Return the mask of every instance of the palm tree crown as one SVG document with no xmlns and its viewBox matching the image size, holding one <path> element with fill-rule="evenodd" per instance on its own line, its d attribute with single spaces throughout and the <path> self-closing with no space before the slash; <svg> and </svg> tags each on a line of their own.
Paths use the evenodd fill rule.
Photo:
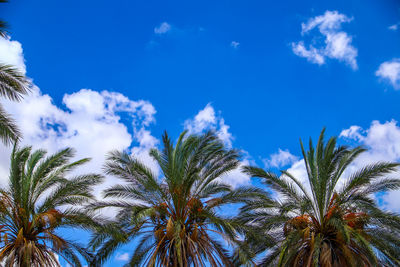
<svg viewBox="0 0 400 267">
<path fill-rule="evenodd" d="M 83 204 L 93 197 L 90 191 L 91 186 L 101 181 L 102 177 L 94 174 L 84 175 L 78 175 L 70 179 L 66 179 L 66 175 L 77 167 L 85 163 L 89 159 L 84 159 L 70 163 L 70 159 L 74 156 L 73 150 L 68 148 L 45 158 L 46 152 L 42 150 L 32 151 L 31 147 L 18 148 L 15 146 L 11 156 L 11 162 L 8 188 L 0 190 L 0 260 L 7 266 L 60 266 L 57 259 L 56 255 L 61 256 L 73 266 L 82 266 L 76 253 L 78 252 L 89 260 L 89 254 L 76 243 L 60 236 L 56 231 L 60 227 L 78 227 L 86 229 L 97 226 L 91 215 L 70 206 Z"/>
<path fill-rule="evenodd" d="M 398 216 L 392 213 L 379 209 L 374 199 L 374 193 L 400 188 L 400 180 L 384 176 L 396 170 L 399 164 L 382 162 L 368 165 L 351 174 L 348 168 L 365 149 L 358 147 L 351 149 L 344 146 L 337 146 L 335 138 L 330 138 L 326 144 L 324 140 L 324 130 L 321 134 L 315 149 L 310 139 L 309 151 L 305 152 L 303 145 L 301 144 L 307 175 L 307 183 L 302 183 L 299 177 L 295 177 L 287 171 L 283 171 L 281 177 L 256 167 L 246 167 L 245 171 L 250 175 L 261 178 L 264 183 L 279 194 L 278 199 L 266 198 L 253 201 L 244 206 L 238 220 L 248 225 L 254 231 L 265 233 L 264 238 L 249 239 L 253 235 L 249 232 L 247 241 L 256 253 L 269 250 L 261 265 L 265 266 L 398 266 L 400 251 L 400 220 Z M 343 179 L 344 184 L 340 185 L 339 179 Z"/>
<path fill-rule="evenodd" d="M 237 150 L 226 150 L 221 141 L 211 132 L 198 136 L 194 135 L 186 136 L 185 132 L 180 135 L 175 147 L 166 133 L 163 137 L 163 151 L 153 149 L 150 153 L 161 169 L 163 176 L 161 181 L 153 171 L 139 161 L 126 153 L 114 152 L 109 155 L 105 169 L 107 173 L 117 176 L 125 180 L 127 184 L 115 186 L 105 191 L 105 196 L 117 198 L 118 200 L 96 204 L 97 208 L 114 206 L 120 208 L 115 225 L 118 232 L 105 230 L 95 236 L 91 243 L 95 248 L 99 246 L 97 262 L 103 261 L 119 246 L 134 239 L 138 241 L 138 245 L 134 248 L 128 266 L 146 265 L 151 266 L 204 266 L 206 262 L 214 266 L 230 266 L 231 262 L 227 251 L 216 237 L 222 238 L 229 241 L 235 237 L 234 224 L 228 219 L 217 214 L 214 210 L 222 205 L 239 201 L 251 194 L 254 189 L 242 188 L 234 190 L 228 185 L 220 181 L 221 176 L 236 168 L 239 163 Z"/>
</svg>

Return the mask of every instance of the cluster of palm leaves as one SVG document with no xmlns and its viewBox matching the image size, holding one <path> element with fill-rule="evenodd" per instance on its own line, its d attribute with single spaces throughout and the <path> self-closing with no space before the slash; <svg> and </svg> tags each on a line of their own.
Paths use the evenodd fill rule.
<svg viewBox="0 0 400 267">
<path fill-rule="evenodd" d="M 368 165 L 350 174 L 349 167 L 359 155 L 366 150 L 360 147 L 352 148 L 337 145 L 336 138 L 330 138 L 325 145 L 324 141 L 324 130 L 321 134 L 315 149 L 310 139 L 309 149 L 306 153 L 302 143 L 301 147 L 305 166 L 308 178 L 304 181 L 284 170 L 280 176 L 256 167 L 245 166 L 244 171 L 252 176 L 261 178 L 263 183 L 277 193 L 277 198 L 254 198 L 242 208 L 238 220 L 248 227 L 247 239 L 242 243 L 257 253 L 268 251 L 266 255 L 258 263 L 263 266 L 400 266 L 400 219 L 398 215 L 390 212 L 381 210 L 374 199 L 377 193 L 384 192 L 400 188 L 400 180 L 389 176 L 390 173 L 395 172 L 399 164 L 382 162 Z M 248 253 L 243 255 L 252 255 Z"/>
<path fill-rule="evenodd" d="M 233 149 L 227 149 L 214 133 L 209 132 L 199 135 L 189 135 L 184 131 L 175 143 L 164 133 L 162 150 L 153 149 L 149 153 L 158 164 L 161 174 L 145 165 L 133 155 L 124 152 L 114 151 L 109 154 L 104 168 L 105 174 L 121 178 L 121 183 L 104 190 L 103 201 L 96 200 L 92 193 L 93 187 L 102 181 L 102 175 L 91 174 L 71 176 L 75 169 L 89 160 L 85 159 L 71 162 L 74 150 L 66 149 L 46 157 L 45 151 L 15 146 L 12 154 L 8 187 L 0 190 L 0 260 L 6 266 L 59 266 L 58 258 L 62 257 L 73 266 L 81 266 L 82 259 L 92 266 L 100 266 L 122 246 L 130 244 L 131 250 L 128 266 L 400 266 L 400 217 L 396 214 L 380 209 L 375 200 L 376 194 L 400 188 L 400 180 L 389 175 L 397 170 L 398 163 L 374 163 L 351 173 L 349 167 L 364 150 L 360 147 L 352 148 L 336 145 L 336 138 L 330 138 L 325 144 L 323 131 L 315 148 L 311 142 L 308 152 L 301 145 L 308 177 L 296 177 L 284 170 L 280 176 L 251 165 L 244 167 L 243 172 L 260 179 L 266 186 L 266 190 L 255 187 L 244 187 L 234 188 L 224 183 L 222 177 L 239 166 L 241 153 Z M 91 241 L 85 246 L 63 237 L 58 230 L 66 227 L 79 228 L 92 233 Z M 115 219 L 105 219 L 99 211 L 111 207 L 115 209 Z M 237 207 L 237 215 L 223 212 L 226 207 Z"/>
<path fill-rule="evenodd" d="M 162 150 L 152 149 L 149 154 L 158 165 L 158 169 L 151 169 L 133 155 L 120 151 L 110 152 L 104 167 L 104 174 L 120 178 L 120 183 L 103 191 L 102 201 L 95 197 L 93 188 L 105 179 L 101 174 L 78 174 L 77 169 L 90 159 L 73 160 L 75 150 L 68 148 L 49 155 L 43 150 L 33 150 L 30 146 L 21 147 L 18 143 L 21 133 L 10 115 L 0 106 L 0 138 L 5 145 L 14 143 L 7 186 L 0 188 L 0 266 L 60 266 L 60 257 L 72 266 L 83 266 L 82 261 L 91 266 L 102 266 L 121 246 L 130 245 L 131 250 L 127 266 L 216 266 L 393 266 L 400 266 L 400 217 L 396 214 L 379 208 L 376 198 L 383 193 L 400 188 L 400 179 L 392 177 L 400 164 L 383 162 L 367 165 L 351 174 L 350 167 L 365 149 L 358 147 L 352 148 L 338 145 L 334 136 L 325 143 L 323 130 L 315 147 L 310 140 L 308 152 L 301 146 L 307 177 L 296 177 L 286 170 L 278 174 L 253 166 L 242 167 L 241 171 L 261 181 L 266 189 L 251 186 L 235 188 L 224 182 L 223 176 L 240 167 L 240 152 L 227 148 L 214 132 L 197 135 L 181 134 L 175 144 L 167 134 L 163 135 Z M 30 82 L 17 68 L 0 63 L 0 96 L 13 101 L 18 101 L 29 92 Z M 60 229 L 79 229 L 92 233 L 86 245 L 64 237 Z M 7 38 L 7 24 L 0 20 L 0 38 Z M 115 216 L 111 220 L 103 215 L 111 207 Z"/>
<path fill-rule="evenodd" d="M 121 245 L 136 239 L 139 244 L 133 250 L 129 263 L 130 267 L 145 264 L 152 266 L 205 266 L 207 262 L 214 266 L 229 266 L 231 262 L 229 251 L 224 248 L 225 244 L 218 240 L 218 236 L 227 241 L 234 241 L 236 234 L 236 222 L 219 214 L 216 210 L 223 205 L 241 202 L 259 191 L 255 188 L 242 187 L 234 190 L 227 184 L 220 180 L 221 176 L 238 167 L 239 163 L 237 150 L 227 150 L 215 134 L 209 132 L 199 136 L 194 135 L 186 136 L 185 132 L 180 135 L 175 147 L 166 133 L 163 137 L 163 151 L 153 149 L 149 153 L 158 164 L 162 172 L 161 179 L 150 169 L 133 157 L 125 153 L 114 152 L 109 155 L 105 169 L 107 174 L 119 177 L 126 182 L 122 185 L 118 185 L 105 190 L 105 197 L 111 197 L 117 200 L 96 203 L 92 205 L 95 209 L 106 207 L 116 207 L 120 209 L 115 224 L 109 225 L 107 230 L 95 235 L 91 242 L 92 247 L 98 248 L 96 260 L 100 263 L 109 257 L 111 253 Z"/>
<path fill-rule="evenodd" d="M 95 229 L 99 224 L 95 221 L 95 216 L 86 210 L 77 208 L 93 199 L 91 192 L 92 185 L 98 183 L 102 180 L 102 176 L 97 174 L 78 175 L 66 178 L 68 173 L 88 161 L 87 159 L 69 162 L 74 155 L 73 149 L 65 149 L 46 157 L 46 152 L 42 150 L 32 151 L 32 147 L 14 148 L 12 153 L 8 188 L 0 190 L 0 237 L 1 241 L 0 260 L 7 266 L 59 266 L 57 255 L 62 257 L 73 266 L 81 266 L 77 253 L 83 256 L 90 262 L 90 255 L 86 251 L 85 247 L 72 240 L 68 240 L 62 237 L 56 232 L 57 228 L 66 227 L 76 227 L 88 230 Z"/>
</svg>

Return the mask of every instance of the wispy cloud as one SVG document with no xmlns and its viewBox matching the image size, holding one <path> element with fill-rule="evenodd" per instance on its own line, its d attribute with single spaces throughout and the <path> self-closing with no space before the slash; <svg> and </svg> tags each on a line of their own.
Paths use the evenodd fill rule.
<svg viewBox="0 0 400 267">
<path fill-rule="evenodd" d="M 327 58 L 334 59 L 344 62 L 353 68 L 354 70 L 358 68 L 356 59 L 358 52 L 356 48 L 352 44 L 352 37 L 347 33 L 341 30 L 341 25 L 352 21 L 354 19 L 341 14 L 337 11 L 326 11 L 324 15 L 313 17 L 306 23 L 302 23 L 302 29 L 301 33 L 303 36 L 310 33 L 313 29 L 317 28 L 319 32 L 324 38 L 324 43 L 318 43 L 318 39 L 314 36 L 311 44 L 307 46 L 304 41 L 294 42 L 291 44 L 293 52 L 297 55 L 305 58 L 312 63 L 320 65 L 325 64 Z"/>
<path fill-rule="evenodd" d="M 398 30 L 399 26 L 400 26 L 400 22 L 397 23 L 392 25 L 388 27 L 388 29 L 394 31 Z"/>
<path fill-rule="evenodd" d="M 230 45 L 232 45 L 230 46 L 236 49 L 239 48 L 240 44 L 240 43 L 236 41 L 232 41 Z"/>
<path fill-rule="evenodd" d="M 154 28 L 154 33 L 157 34 L 162 35 L 160 34 L 165 34 L 170 31 L 172 27 L 171 26 L 170 24 L 166 22 L 162 22 L 160 25 Z"/>
</svg>

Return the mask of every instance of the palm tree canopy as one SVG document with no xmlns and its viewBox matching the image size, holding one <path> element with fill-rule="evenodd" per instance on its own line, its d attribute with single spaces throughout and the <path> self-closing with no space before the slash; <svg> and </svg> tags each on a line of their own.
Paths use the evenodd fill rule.
<svg viewBox="0 0 400 267">
<path fill-rule="evenodd" d="M 98 248 L 97 263 L 101 263 L 106 259 L 121 245 L 136 239 L 138 245 L 133 249 L 128 266 L 146 265 L 151 266 L 204 266 L 206 262 L 214 266 L 230 266 L 231 262 L 227 251 L 221 242 L 221 238 L 230 241 L 235 237 L 235 225 L 233 221 L 216 213 L 216 209 L 223 205 L 240 201 L 257 192 L 257 189 L 241 188 L 234 190 L 228 185 L 221 181 L 221 176 L 238 167 L 239 161 L 239 155 L 238 151 L 225 148 L 223 144 L 214 133 L 210 132 L 200 135 L 187 135 L 184 131 L 180 136 L 175 146 L 165 132 L 163 139 L 163 150 L 159 151 L 155 149 L 151 150 L 150 154 L 160 167 L 163 176 L 160 180 L 156 174 L 137 159 L 125 153 L 119 152 L 111 152 L 105 167 L 107 173 L 121 178 L 126 182 L 111 188 L 105 191 L 105 197 L 112 197 L 117 200 L 98 203 L 93 207 L 97 208 L 108 207 L 116 207 L 120 209 L 116 218 L 115 224 L 95 235 L 91 243 L 94 248 Z"/>
<path fill-rule="evenodd" d="M 376 193 L 383 192 L 400 188 L 400 180 L 387 175 L 397 170 L 399 164 L 382 162 L 367 165 L 351 174 L 349 167 L 365 149 L 361 147 L 351 148 L 337 145 L 336 138 L 332 137 L 325 143 L 323 129 L 315 149 L 311 140 L 307 153 L 301 142 L 301 147 L 307 175 L 305 184 L 299 177 L 295 177 L 287 171 L 283 171 L 281 177 L 256 167 L 248 166 L 243 170 L 252 176 L 261 178 L 264 183 L 278 194 L 278 199 L 265 197 L 261 199 L 252 201 L 243 207 L 237 220 L 249 226 L 252 230 L 248 232 L 248 236 L 245 242 L 256 254 L 267 251 L 267 256 L 263 258 L 260 266 L 400 266 L 400 217 L 396 214 L 382 210 L 378 207 L 374 197 Z M 251 240 L 255 233 L 265 232 L 262 239 L 258 233 L 258 238 Z M 343 186 L 339 180 L 344 181 Z"/>
<path fill-rule="evenodd" d="M 90 261 L 88 253 L 78 244 L 59 235 L 56 231 L 59 227 L 78 227 L 84 229 L 90 229 L 97 226 L 93 215 L 72 206 L 81 205 L 92 199 L 91 187 L 102 181 L 102 176 L 96 174 L 78 175 L 68 179 L 66 175 L 88 161 L 87 159 L 69 162 L 74 155 L 73 149 L 68 148 L 46 157 L 46 152 L 42 150 L 32 151 L 32 147 L 25 147 L 19 148 L 15 145 L 12 153 L 8 188 L 0 190 L 0 246 L 0 261 L 4 262 L 6 266 L 60 266 L 57 259 L 56 255 L 61 256 L 73 266 L 81 266 L 77 253 L 79 253 Z"/>
</svg>

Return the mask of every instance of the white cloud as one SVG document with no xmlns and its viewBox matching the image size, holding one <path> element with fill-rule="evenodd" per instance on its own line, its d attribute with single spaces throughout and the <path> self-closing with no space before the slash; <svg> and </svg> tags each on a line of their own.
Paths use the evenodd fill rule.
<svg viewBox="0 0 400 267">
<path fill-rule="evenodd" d="M 326 64 L 325 63 L 325 57 L 321 50 L 315 48 L 315 47 L 310 46 L 308 50 L 305 46 L 303 41 L 301 41 L 297 43 L 292 43 L 292 49 L 295 54 L 301 57 L 307 58 L 310 62 L 320 65 Z"/>
<path fill-rule="evenodd" d="M 135 156 L 137 158 L 148 167 L 152 170 L 154 174 L 158 176 L 160 173 L 160 169 L 157 162 L 149 155 L 150 149 L 154 148 L 159 144 L 159 140 L 150 134 L 152 133 L 144 127 L 143 127 L 138 130 L 135 130 L 134 135 L 135 139 L 139 142 L 139 145 L 132 148 L 131 150 L 131 154 Z"/>
<path fill-rule="evenodd" d="M 170 31 L 172 27 L 171 26 L 170 24 L 166 22 L 162 22 L 160 25 L 154 28 L 154 33 L 157 34 L 164 34 Z"/>
<path fill-rule="evenodd" d="M 236 49 L 239 48 L 240 44 L 240 43 L 236 41 L 232 41 L 230 45 L 232 45 L 230 46 Z"/>
<path fill-rule="evenodd" d="M 338 11 L 326 11 L 324 15 L 317 16 L 313 18 L 309 19 L 310 20 L 306 23 L 302 23 L 302 34 L 304 34 L 308 32 L 317 27 L 319 28 L 320 32 L 324 34 L 328 34 L 331 31 L 335 31 L 340 30 L 341 26 L 342 23 L 351 22 L 353 18 L 349 18 L 345 15 L 338 13 Z"/>
<path fill-rule="evenodd" d="M 373 160 L 378 161 L 395 161 L 400 160 L 400 128 L 396 120 L 392 120 L 384 123 L 380 123 L 379 121 L 373 121 L 369 129 L 364 130 L 359 126 L 352 126 L 348 129 L 343 130 L 340 136 L 349 138 L 354 140 L 367 147 L 368 151 L 361 156 L 362 161 L 369 162 Z M 353 129 L 351 135 L 345 135 L 349 129 Z"/>
<path fill-rule="evenodd" d="M 124 254 L 117 253 L 116 257 L 114 258 L 118 261 L 125 261 L 125 262 L 129 260 L 129 253 L 122 253 Z"/>
<path fill-rule="evenodd" d="M 326 64 L 326 58 L 335 59 L 346 63 L 354 69 L 358 69 L 356 58 L 358 53 L 356 48 L 352 44 L 352 37 L 345 32 L 341 30 L 341 24 L 350 22 L 353 19 L 334 11 L 326 11 L 324 15 L 313 17 L 306 23 L 302 23 L 302 35 L 310 33 L 313 29 L 318 28 L 319 32 L 324 38 L 324 43 L 316 46 L 314 43 L 317 43 L 318 38 L 313 38 L 313 44 L 306 47 L 304 41 L 294 42 L 292 44 L 292 49 L 295 54 L 306 59 L 311 62 L 319 65 Z"/>
<path fill-rule="evenodd" d="M 221 177 L 221 181 L 222 181 L 230 185 L 235 188 L 236 187 L 245 185 L 249 185 L 251 177 L 241 171 L 242 167 L 250 165 L 254 165 L 255 164 L 251 161 L 249 156 L 247 155 L 240 163 L 239 167 L 236 169 L 226 174 Z"/>
<path fill-rule="evenodd" d="M 0 37 L 0 49 L 1 53 L 0 58 L 0 63 L 3 63 L 12 65 L 20 69 L 24 74 L 26 73 L 26 69 L 23 52 L 22 45 L 17 41 L 13 41 L 12 42 L 10 38 L 4 38 Z"/>
<path fill-rule="evenodd" d="M 135 101 L 117 92 L 104 91 L 100 92 L 88 89 L 82 89 L 71 94 L 65 94 L 61 106 L 54 104 L 51 95 L 43 94 L 38 87 L 34 87 L 32 92 L 20 103 L 11 102 L 6 100 L 1 100 L 4 106 L 15 119 L 23 133 L 22 145 L 32 145 L 35 149 L 42 148 L 52 153 L 66 147 L 74 147 L 77 151 L 76 158 L 89 157 L 93 160 L 80 169 L 79 173 L 95 172 L 101 173 L 106 154 L 113 149 L 129 151 L 147 165 L 158 175 L 160 170 L 157 164 L 148 154 L 149 150 L 159 144 L 159 140 L 152 135 L 149 126 L 154 123 L 156 110 L 150 102 L 142 100 Z M 201 110 L 191 119 L 185 120 L 184 127 L 191 133 L 200 133 L 213 128 L 219 137 L 228 147 L 232 147 L 233 137 L 229 130 L 229 126 L 221 116 L 217 114 L 211 104 L 207 104 L 205 108 Z M 9 159 L 11 148 L 0 144 L 2 151 L 0 155 L 0 184 L 5 185 L 8 177 Z M 239 169 L 224 176 L 223 180 L 234 186 L 249 183 L 250 177 L 241 173 Z M 18 62 L 24 62 L 22 48 L 19 43 L 13 43 L 12 45 L 20 48 L 11 50 L 10 55 L 0 55 L 0 59 L 7 63 Z M 99 197 L 101 191 L 113 184 L 121 182 L 116 177 L 107 177 L 106 182 L 96 189 L 96 193 Z M 249 164 L 249 155 L 240 164 Z M 127 118 L 132 124 L 128 127 L 123 123 Z"/>
<path fill-rule="evenodd" d="M 207 130 L 214 130 L 218 136 L 228 147 L 232 147 L 233 136 L 229 131 L 229 126 L 225 124 L 224 118 L 217 116 L 215 110 L 209 102 L 206 107 L 198 112 L 193 119 L 189 119 L 184 122 L 184 127 L 188 132 L 190 134 L 195 133 L 193 134 L 201 133 Z"/>
<path fill-rule="evenodd" d="M 352 129 L 353 134 L 347 137 L 358 142 L 359 144 L 368 148 L 368 151 L 360 155 L 351 168 L 355 170 L 370 163 L 382 161 L 391 162 L 400 162 L 400 127 L 397 121 L 393 120 L 382 123 L 378 121 L 373 121 L 368 129 L 364 130 L 358 126 L 352 126 L 353 130 Z M 400 190 L 395 191 L 391 191 L 385 194 L 383 198 L 385 202 L 384 206 L 389 209 L 395 211 L 400 211 Z M 347 129 L 342 131 L 341 136 L 346 136 Z M 399 173 L 396 173 L 397 178 Z"/>
<path fill-rule="evenodd" d="M 296 178 L 300 181 L 308 192 L 311 192 L 311 188 L 309 184 L 308 178 L 307 171 L 305 167 L 305 163 L 303 159 L 302 159 L 293 163 L 289 169 L 287 169 L 287 172 L 294 176 Z M 286 179 L 288 178 L 283 177 Z"/>
<path fill-rule="evenodd" d="M 130 148 L 133 154 L 151 167 L 157 172 L 154 163 L 146 153 L 153 147 L 157 145 L 158 140 L 152 136 L 149 127 L 155 121 L 156 110 L 150 102 L 142 100 L 134 101 L 119 93 L 106 91 L 98 92 L 87 88 L 71 94 L 65 94 L 63 98 L 63 108 L 54 104 L 50 95 L 43 94 L 38 87 L 33 87 L 31 92 L 20 104 L 3 99 L 1 101 L 5 108 L 16 120 L 23 134 L 22 145 L 31 145 L 36 149 L 41 148 L 46 149 L 50 154 L 66 147 L 71 147 L 77 150 L 76 158 L 89 157 L 93 159 L 78 171 L 82 173 L 87 172 L 101 173 L 106 154 L 113 149 L 126 150 Z M 16 65 L 25 71 L 22 47 L 19 42 L 0 38 L 0 50 L 8 53 L 0 53 L 0 62 Z M 11 148 L 0 144 L 2 151 L 0 155 L 0 184 L 5 185 L 8 177 L 9 159 Z M 97 193 L 117 181 L 114 177 L 107 177 L 106 182 L 97 189 Z M 132 123 L 132 133 L 121 120 L 121 114 Z"/>
<path fill-rule="evenodd" d="M 278 149 L 278 152 L 271 155 L 269 159 L 265 159 L 263 160 L 266 167 L 270 167 L 279 168 L 285 166 L 286 166 L 295 162 L 298 161 L 298 157 L 292 154 L 287 150 Z"/>
<path fill-rule="evenodd" d="M 210 127 L 210 125 L 214 126 L 216 123 L 216 117 L 214 108 L 209 104 L 211 103 L 207 104 L 205 108 L 199 111 L 192 120 L 186 120 L 184 123 L 184 128 L 188 130 L 190 134 L 191 133 L 199 133 Z"/>
<path fill-rule="evenodd" d="M 98 92 L 90 89 L 82 89 L 71 94 L 65 94 L 61 106 L 55 105 L 50 95 L 44 94 L 35 86 L 32 92 L 20 103 L 10 102 L 6 100 L 1 100 L 5 107 L 16 120 L 23 133 L 22 145 L 32 145 L 35 149 L 42 148 L 52 153 L 65 147 L 74 147 L 77 151 L 76 158 L 89 157 L 93 160 L 80 169 L 79 173 L 93 172 L 100 173 L 104 163 L 106 154 L 113 149 L 129 151 L 147 165 L 158 175 L 160 171 L 158 165 L 148 154 L 149 150 L 159 144 L 159 140 L 152 135 L 149 126 L 154 123 L 156 110 L 151 103 L 143 100 L 134 101 L 119 93 L 107 91 Z M 199 111 L 193 118 L 185 121 L 184 126 L 191 133 L 200 133 L 213 128 L 219 137 L 228 147 L 232 147 L 233 138 L 225 121 L 221 116 L 217 115 L 213 107 L 209 103 L 204 109 Z M 5 185 L 8 177 L 9 159 L 11 148 L 0 145 L 3 152 L 0 156 L 0 184 Z M 249 183 L 250 177 L 243 174 L 237 169 L 223 177 L 223 180 L 234 186 Z M 96 188 L 96 195 L 100 196 L 100 192 L 111 185 L 120 182 L 116 177 L 107 177 L 106 182 Z M 19 57 L 21 62 L 23 62 L 22 48 L 13 50 L 14 55 L 6 58 L 0 54 L 0 59 L 9 62 Z M 131 121 L 132 128 L 126 126 L 120 116 Z M 241 164 L 249 164 L 248 155 Z"/>
<path fill-rule="evenodd" d="M 138 152 L 138 156 L 143 158 L 145 163 L 152 163 L 149 157 L 144 155 L 151 147 L 157 144 L 156 140 L 146 128 L 154 119 L 155 110 L 151 103 L 142 100 L 136 101 L 131 100 L 119 93 L 106 91 L 100 92 L 84 89 L 72 94 L 66 94 L 63 99 L 64 108 L 56 106 L 49 95 L 43 94 L 35 87 L 33 92 L 20 103 L 4 101 L 4 106 L 14 117 L 24 134 L 22 144 L 31 145 L 36 149 L 43 148 L 52 153 L 64 147 L 74 147 L 77 151 L 77 158 L 90 157 L 91 161 L 78 171 L 83 172 L 101 172 L 105 157 L 108 152 L 115 149 L 120 150 L 125 150 L 132 146 L 132 141 L 139 144 L 132 148 L 132 152 Z M 1 153 L 2 160 L 0 164 L 0 174 L 8 173 L 9 153 Z M 134 134 L 132 135 L 121 119 L 122 114 L 130 118 L 132 122 Z M 116 178 L 108 177 L 103 185 L 98 188 L 98 192 L 102 189 L 116 182 Z M 9 152 L 11 148 L 2 148 Z M 5 179 L 8 175 L 2 175 Z M 0 180 L 3 184 L 6 180 Z"/>
<path fill-rule="evenodd" d="M 15 119 L 23 134 L 22 145 L 31 145 L 36 149 L 41 148 L 46 149 L 50 154 L 66 147 L 74 147 L 77 151 L 76 158 L 91 157 L 91 161 L 80 169 L 79 172 L 91 172 L 100 173 L 107 153 L 113 149 L 124 150 L 131 148 L 133 152 L 141 151 L 140 156 L 145 157 L 144 153 L 157 143 L 148 129 L 149 125 L 155 121 L 154 117 L 156 110 L 150 102 L 142 100 L 134 101 L 119 93 L 106 91 L 99 92 L 88 89 L 84 89 L 71 94 L 65 94 L 63 98 L 63 108 L 54 104 L 50 95 L 42 94 L 38 87 L 33 87 L 31 92 L 20 104 L 3 99 L 1 101 L 5 108 Z M 0 53 L 0 61 L 9 64 L 13 64 L 25 70 L 24 61 L 21 44 L 16 41 L 12 41 L 0 38 L 0 49 L 8 53 Z M 9 159 L 11 148 L 0 144 L 2 151 L 0 155 L 0 184 L 5 185 L 8 177 Z M 132 122 L 133 133 L 132 135 L 121 119 L 122 114 Z M 114 182 L 115 178 L 109 177 L 98 191 Z M 149 159 L 145 158 L 145 163 L 152 163 Z"/>
<path fill-rule="evenodd" d="M 399 28 L 400 22 L 395 24 L 394 24 L 388 27 L 389 30 L 395 31 Z"/>
<path fill-rule="evenodd" d="M 379 67 L 375 74 L 382 79 L 388 81 L 394 88 L 395 89 L 400 89 L 400 58 L 395 58 L 390 61 L 383 62 Z"/>
<path fill-rule="evenodd" d="M 191 119 L 186 120 L 184 123 L 184 127 L 188 132 L 190 134 L 198 134 L 208 130 L 214 130 L 219 138 L 224 142 L 227 147 L 231 148 L 232 146 L 233 137 L 229 130 L 229 126 L 225 124 L 225 120 L 221 116 L 217 116 L 215 110 L 209 102 L 205 108 L 201 110 Z M 251 163 L 251 159 L 245 150 L 241 152 L 246 156 L 241 162 L 240 167 L 228 173 L 221 178 L 221 180 L 235 187 L 242 185 L 248 185 L 250 182 L 250 177 L 247 175 L 241 172 L 240 168 Z"/>
<path fill-rule="evenodd" d="M 363 130 L 362 129 L 360 126 L 352 126 L 347 129 L 343 130 L 340 134 L 339 137 L 342 137 L 352 139 L 359 141 L 362 141 L 364 138 L 361 134 Z"/>
</svg>

